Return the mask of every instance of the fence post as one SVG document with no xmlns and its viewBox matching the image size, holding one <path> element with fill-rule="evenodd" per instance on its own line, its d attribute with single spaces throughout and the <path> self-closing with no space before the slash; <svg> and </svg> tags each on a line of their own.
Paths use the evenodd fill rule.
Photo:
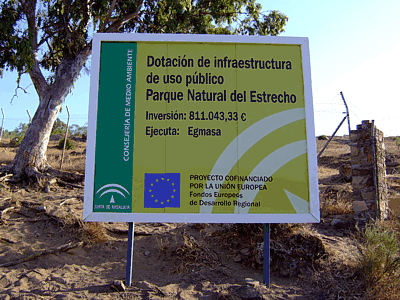
<svg viewBox="0 0 400 300">
<path fill-rule="evenodd" d="M 67 105 L 66 107 L 68 115 L 67 126 L 65 135 L 63 148 L 61 160 L 60 165 L 60 169 L 61 171 L 62 167 L 64 156 L 65 149 L 67 137 L 68 135 L 68 129 L 69 125 L 70 115 L 69 110 Z"/>
<path fill-rule="evenodd" d="M 2 123 L 0 131 L 0 143 L 1 141 L 3 133 L 4 123 L 4 121 L 5 117 L 4 112 L 2 107 L 1 110 L 3 116 Z"/>
<path fill-rule="evenodd" d="M 344 103 L 344 104 L 346 108 L 346 112 L 348 123 L 349 137 L 350 139 L 351 130 L 350 123 L 350 119 L 348 107 L 343 94 L 341 90 L 340 94 Z"/>
<path fill-rule="evenodd" d="M 29 122 L 28 127 L 31 123 L 32 119 L 31 118 L 31 114 L 30 116 L 29 110 L 26 110 L 29 117 Z"/>
</svg>

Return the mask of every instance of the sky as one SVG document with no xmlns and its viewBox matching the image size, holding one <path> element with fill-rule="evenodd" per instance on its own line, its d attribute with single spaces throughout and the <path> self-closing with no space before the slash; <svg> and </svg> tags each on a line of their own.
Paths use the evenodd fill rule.
<svg viewBox="0 0 400 300">
<path fill-rule="evenodd" d="M 310 45 L 311 72 L 314 108 L 315 135 L 331 135 L 344 117 L 345 108 L 339 92 L 342 92 L 349 108 L 350 121 L 352 130 L 363 120 L 375 120 L 376 127 L 383 131 L 386 137 L 400 135 L 399 117 L 400 49 L 400 1 L 342 0 L 329 1 L 311 0 L 283 0 L 269 1 L 258 1 L 263 5 L 263 11 L 278 10 L 290 17 L 282 36 L 308 37 Z M 11 104 L 11 100 L 15 92 L 17 74 L 6 72 L 0 82 L 0 108 L 3 108 L 5 114 L 4 129 L 14 130 L 21 123 L 29 123 L 28 109 L 32 117 L 38 105 L 38 97 L 28 74 L 22 76 L 20 86 L 26 89 L 26 94 L 19 88 Z M 67 97 L 59 117 L 62 121 L 67 122 L 67 105 L 71 115 L 70 124 L 84 125 L 88 120 L 89 89 L 90 81 L 89 75 L 82 75 L 75 83 L 72 93 Z M 347 120 L 339 130 L 337 135 L 348 134 Z"/>
</svg>

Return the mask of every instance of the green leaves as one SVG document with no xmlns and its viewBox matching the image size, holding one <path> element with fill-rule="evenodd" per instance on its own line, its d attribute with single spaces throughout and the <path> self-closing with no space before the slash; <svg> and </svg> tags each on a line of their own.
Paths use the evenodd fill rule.
<svg viewBox="0 0 400 300">
<path fill-rule="evenodd" d="M 289 17 L 278 11 L 263 13 L 261 4 L 248 0 L 141 0 L 131 1 L 117 0 L 111 12 L 113 0 L 85 1 L 58 0 L 38 1 L 35 8 L 24 2 L 10 0 L 1 2 L 0 13 L 0 77 L 3 69 L 17 71 L 19 75 L 29 71 L 33 66 L 35 53 L 37 53 L 40 67 L 51 72 L 47 80 L 49 84 L 54 83 L 59 66 L 63 60 L 71 61 L 76 58 L 91 40 L 90 23 L 92 24 L 94 33 L 98 30 L 116 32 L 171 33 L 214 34 L 271 35 L 277 35 L 283 32 Z"/>
<path fill-rule="evenodd" d="M 23 17 L 22 11 L 20 7 L 16 7 L 12 2 L 4 2 L 1 4 L 0 17 L 0 77 L 2 74 L 3 69 L 12 71 L 16 70 L 19 74 L 25 72 L 31 67 L 33 60 L 31 49 L 29 44 L 27 31 L 23 31 L 20 27 Z"/>
</svg>

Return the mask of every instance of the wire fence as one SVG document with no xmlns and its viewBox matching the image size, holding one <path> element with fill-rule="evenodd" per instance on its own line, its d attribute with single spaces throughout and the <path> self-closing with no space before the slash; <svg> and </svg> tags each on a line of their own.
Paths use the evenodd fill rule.
<svg viewBox="0 0 400 300">
<path fill-rule="evenodd" d="M 375 120 L 375 124 L 377 128 L 383 132 L 385 136 L 400 136 L 400 117 L 387 117 L 389 118 Z"/>
<path fill-rule="evenodd" d="M 315 134 L 317 136 L 325 135 L 331 136 L 346 114 L 346 110 L 343 103 L 336 103 L 339 101 L 335 101 L 335 103 L 314 103 L 314 110 Z M 396 116 L 397 112 L 396 110 L 386 112 L 388 117 L 384 118 L 372 119 L 367 116 L 357 107 L 346 99 L 348 105 L 351 124 L 351 130 L 355 130 L 357 125 L 362 123 L 363 120 L 374 120 L 377 128 L 383 132 L 386 137 L 393 136 L 400 136 L 400 116 Z M 336 134 L 338 136 L 349 135 L 347 120 L 340 128 Z"/>
<path fill-rule="evenodd" d="M 331 136 L 346 114 L 346 109 L 341 99 L 339 94 L 334 97 L 330 103 L 314 103 L 314 111 L 315 133 L 316 136 L 324 135 Z M 400 126 L 395 126 L 400 123 L 400 117 L 396 116 L 397 111 L 388 111 L 388 115 L 387 118 L 379 119 L 375 119 L 375 124 L 379 130 L 383 131 L 385 136 L 400 136 Z M 361 124 L 362 120 L 368 120 L 368 117 L 357 107 L 346 99 L 348 105 L 351 124 L 351 129 L 356 129 L 356 124 Z M 4 123 L 4 128 L 11 131 L 18 127 L 20 123 L 29 124 L 29 118 L 28 114 L 21 114 L 21 116 L 6 117 L 6 121 Z M 76 114 L 71 111 L 70 123 L 71 125 L 76 124 L 80 126 L 87 126 L 88 118 L 88 114 L 82 113 Z M 336 135 L 339 136 L 349 135 L 348 129 L 347 120 L 339 129 Z M 62 111 L 57 117 L 66 124 L 68 116 L 66 112 Z M 32 117 L 35 112 L 31 112 Z"/>
<path fill-rule="evenodd" d="M 21 115 L 21 116 L 14 117 L 10 117 L 6 116 L 5 119 L 4 125 L 4 129 L 7 129 L 8 131 L 12 131 L 18 127 L 21 123 L 25 124 L 29 124 L 30 120 L 28 114 L 26 114 L 26 116 Z M 76 124 L 80 126 L 87 126 L 88 120 L 88 114 L 73 114 L 71 113 L 70 121 L 70 125 L 72 125 Z M 67 123 L 68 115 L 61 112 L 58 116 L 58 117 L 62 122 Z M 0 126 L 1 124 L 1 120 L 0 121 Z M 1 118 L 1 114 L 0 117 Z"/>
<path fill-rule="evenodd" d="M 341 122 L 346 115 L 345 105 L 339 104 L 334 105 L 330 104 L 316 104 L 314 110 L 315 132 L 316 136 L 324 135 L 331 136 L 337 127 Z M 348 129 L 347 122 L 341 126 L 336 135 L 349 135 Z"/>
</svg>

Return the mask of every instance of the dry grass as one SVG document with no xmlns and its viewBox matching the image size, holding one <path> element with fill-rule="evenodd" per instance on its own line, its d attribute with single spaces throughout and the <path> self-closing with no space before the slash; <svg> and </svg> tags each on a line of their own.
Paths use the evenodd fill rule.
<svg viewBox="0 0 400 300">
<path fill-rule="evenodd" d="M 95 222 L 84 222 L 82 225 L 81 229 L 79 230 L 80 240 L 84 242 L 86 244 L 90 244 L 103 243 L 108 241 L 108 236 L 106 232 L 106 230 L 102 224 L 103 223 Z"/>
<path fill-rule="evenodd" d="M 362 299 L 364 292 L 362 279 L 357 274 L 357 269 L 356 265 L 346 262 L 345 262 L 333 254 L 331 252 L 324 260 L 320 260 L 318 264 L 314 269 L 310 277 L 305 279 L 310 281 L 315 287 L 321 289 L 324 293 L 325 296 L 329 296 L 329 298 L 321 298 L 324 299 Z"/>
<path fill-rule="evenodd" d="M 61 221 L 66 229 L 72 231 L 80 241 L 82 241 L 86 244 L 90 244 L 103 243 L 108 241 L 108 236 L 105 228 L 102 223 L 98 222 L 83 222 L 82 219 L 72 212 L 70 212 L 63 217 Z"/>
<path fill-rule="evenodd" d="M 159 251 L 165 253 L 171 246 L 171 244 L 168 238 L 158 237 L 157 238 L 157 247 Z"/>
<path fill-rule="evenodd" d="M 170 273 L 185 274 L 191 272 L 197 272 L 205 267 L 209 268 L 216 264 L 220 265 L 218 254 L 200 242 L 196 240 L 193 236 L 188 236 L 184 231 L 183 235 L 183 239 L 180 244 L 171 254 L 179 257 L 179 262 L 176 266 Z"/>
<path fill-rule="evenodd" d="M 329 186 L 320 191 L 321 216 L 324 217 L 331 215 L 339 215 L 350 214 L 354 213 L 352 206 L 353 195 L 352 194 L 352 190 L 349 184 L 348 185 L 336 186 Z"/>
<path fill-rule="evenodd" d="M 66 150 L 64 156 L 63 165 L 62 169 L 66 171 L 84 173 L 85 168 L 86 156 L 84 152 L 87 143 L 78 141 L 72 141 L 75 145 L 75 149 L 71 150 Z M 19 147 L 10 145 L 10 140 L 6 139 L 2 139 L 0 150 L 0 165 L 4 164 L 5 165 L 11 162 L 15 155 Z M 53 168 L 59 169 L 62 155 L 62 150 L 58 149 L 58 141 L 50 141 L 48 147 L 46 154 L 48 161 Z"/>
<path fill-rule="evenodd" d="M 64 158 L 63 163 L 62 169 L 66 171 L 84 173 L 85 168 L 86 156 L 84 153 L 86 147 L 86 143 L 77 141 L 73 141 L 76 147 L 72 150 L 65 150 Z M 59 142 L 55 141 L 51 141 L 49 144 L 46 155 L 49 163 L 54 167 L 58 169 L 60 165 L 62 154 L 62 150 L 57 148 Z"/>
</svg>

